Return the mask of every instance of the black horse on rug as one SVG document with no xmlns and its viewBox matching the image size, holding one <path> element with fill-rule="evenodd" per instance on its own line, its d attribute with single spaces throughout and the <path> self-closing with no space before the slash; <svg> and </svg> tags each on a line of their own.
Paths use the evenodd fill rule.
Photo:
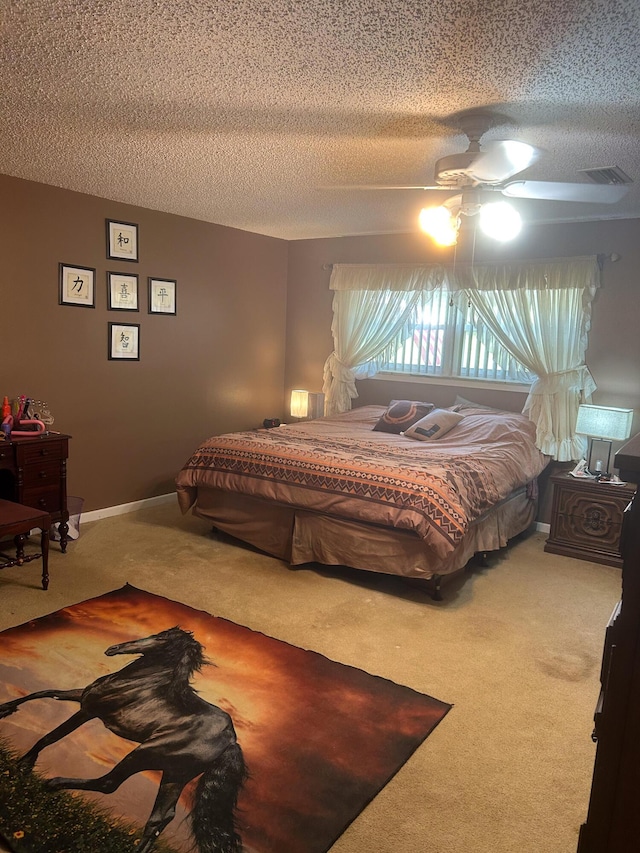
<svg viewBox="0 0 640 853">
<path fill-rule="evenodd" d="M 41 750 L 63 738 L 88 721 L 97 718 L 114 734 L 140 744 L 103 776 L 93 779 L 58 777 L 47 781 L 55 789 L 67 788 L 112 793 L 130 776 L 144 770 L 157 770 L 163 773 L 155 802 L 136 853 L 149 853 L 159 836 L 175 815 L 177 801 L 187 783 L 199 775 L 191 817 L 191 830 L 200 853 L 242 853 L 242 843 L 236 824 L 237 796 L 248 775 L 231 718 L 226 712 L 200 698 L 190 684 L 191 677 L 206 663 L 203 646 L 188 631 L 174 627 L 151 636 L 111 646 L 106 650 L 105 655 L 136 654 L 142 656 L 119 671 L 99 678 L 84 688 L 72 690 L 43 690 L 0 705 L 0 718 L 10 715 L 24 702 L 42 698 L 79 702 L 81 709 L 63 723 L 42 737 L 20 760 L 25 766 L 33 767 Z"/>
</svg>

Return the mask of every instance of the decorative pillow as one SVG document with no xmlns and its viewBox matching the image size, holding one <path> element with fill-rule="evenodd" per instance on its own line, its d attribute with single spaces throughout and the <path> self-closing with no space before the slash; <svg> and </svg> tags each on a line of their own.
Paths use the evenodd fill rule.
<svg viewBox="0 0 640 853">
<path fill-rule="evenodd" d="M 462 414 L 448 410 L 439 409 L 435 409 L 403 432 L 405 436 L 417 440 L 426 441 L 437 440 L 446 434 L 464 418 Z"/>
<path fill-rule="evenodd" d="M 405 400 L 392 400 L 389 406 L 373 428 L 373 430 L 399 434 L 418 421 L 435 408 L 433 403 Z"/>
</svg>

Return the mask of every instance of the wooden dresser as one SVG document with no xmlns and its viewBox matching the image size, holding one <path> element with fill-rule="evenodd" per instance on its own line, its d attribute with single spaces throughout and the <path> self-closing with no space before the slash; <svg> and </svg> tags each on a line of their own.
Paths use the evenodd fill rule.
<svg viewBox="0 0 640 853">
<path fill-rule="evenodd" d="M 595 726 L 592 737 L 597 744 L 591 793 L 586 821 L 581 828 L 577 853 L 636 853 L 640 848 L 640 707 L 640 499 L 636 494 L 624 514 L 621 549 L 623 559 L 622 572 L 622 596 L 612 614 L 606 629 L 601 672 L 601 691 L 594 716 Z M 640 434 L 629 441 L 616 455 L 615 463 L 623 480 L 640 483 Z"/>
<path fill-rule="evenodd" d="M 0 442 L 0 498 L 22 504 L 50 514 L 53 522 L 59 522 L 60 542 L 61 550 L 66 552 L 69 514 L 67 504 L 66 468 L 68 454 L 68 443 L 70 436 L 56 433 L 43 433 L 33 437 L 16 437 Z"/>
</svg>

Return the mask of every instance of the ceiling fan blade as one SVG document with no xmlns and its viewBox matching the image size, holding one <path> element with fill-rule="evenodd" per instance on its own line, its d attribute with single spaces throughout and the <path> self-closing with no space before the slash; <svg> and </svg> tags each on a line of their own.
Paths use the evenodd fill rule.
<svg viewBox="0 0 640 853">
<path fill-rule="evenodd" d="M 499 183 L 529 167 L 538 159 L 539 151 L 527 143 L 514 140 L 504 140 L 487 143 L 468 168 L 467 173 L 473 180 L 483 183 Z"/>
<path fill-rule="evenodd" d="M 432 191 L 434 190 L 451 192 L 451 187 L 437 186 L 399 185 L 367 185 L 359 184 L 357 185 L 343 185 L 326 187 L 326 189 L 351 190 L 419 190 Z"/>
<path fill-rule="evenodd" d="M 502 193 L 510 197 L 577 202 L 604 203 L 611 204 L 619 201 L 626 193 L 629 187 L 624 185 L 610 185 L 562 182 L 528 181 L 513 181 L 502 188 Z"/>
</svg>

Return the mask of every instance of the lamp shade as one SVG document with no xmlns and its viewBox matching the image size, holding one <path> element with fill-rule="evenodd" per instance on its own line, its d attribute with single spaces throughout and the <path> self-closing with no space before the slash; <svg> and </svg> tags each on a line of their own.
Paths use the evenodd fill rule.
<svg viewBox="0 0 640 853">
<path fill-rule="evenodd" d="M 323 393 L 311 392 L 305 390 L 297 389 L 291 392 L 290 415 L 295 418 L 312 419 L 318 418 L 324 416 L 324 402 L 325 398 Z"/>
<path fill-rule="evenodd" d="M 302 418 L 306 418 L 308 414 L 308 402 L 309 392 L 305 390 L 297 389 L 291 391 L 290 413 L 292 417 Z"/>
<path fill-rule="evenodd" d="M 579 405 L 576 427 L 576 433 L 587 436 L 615 440 L 624 440 L 630 436 L 633 417 L 633 409 L 598 406 L 587 404 Z"/>
</svg>

